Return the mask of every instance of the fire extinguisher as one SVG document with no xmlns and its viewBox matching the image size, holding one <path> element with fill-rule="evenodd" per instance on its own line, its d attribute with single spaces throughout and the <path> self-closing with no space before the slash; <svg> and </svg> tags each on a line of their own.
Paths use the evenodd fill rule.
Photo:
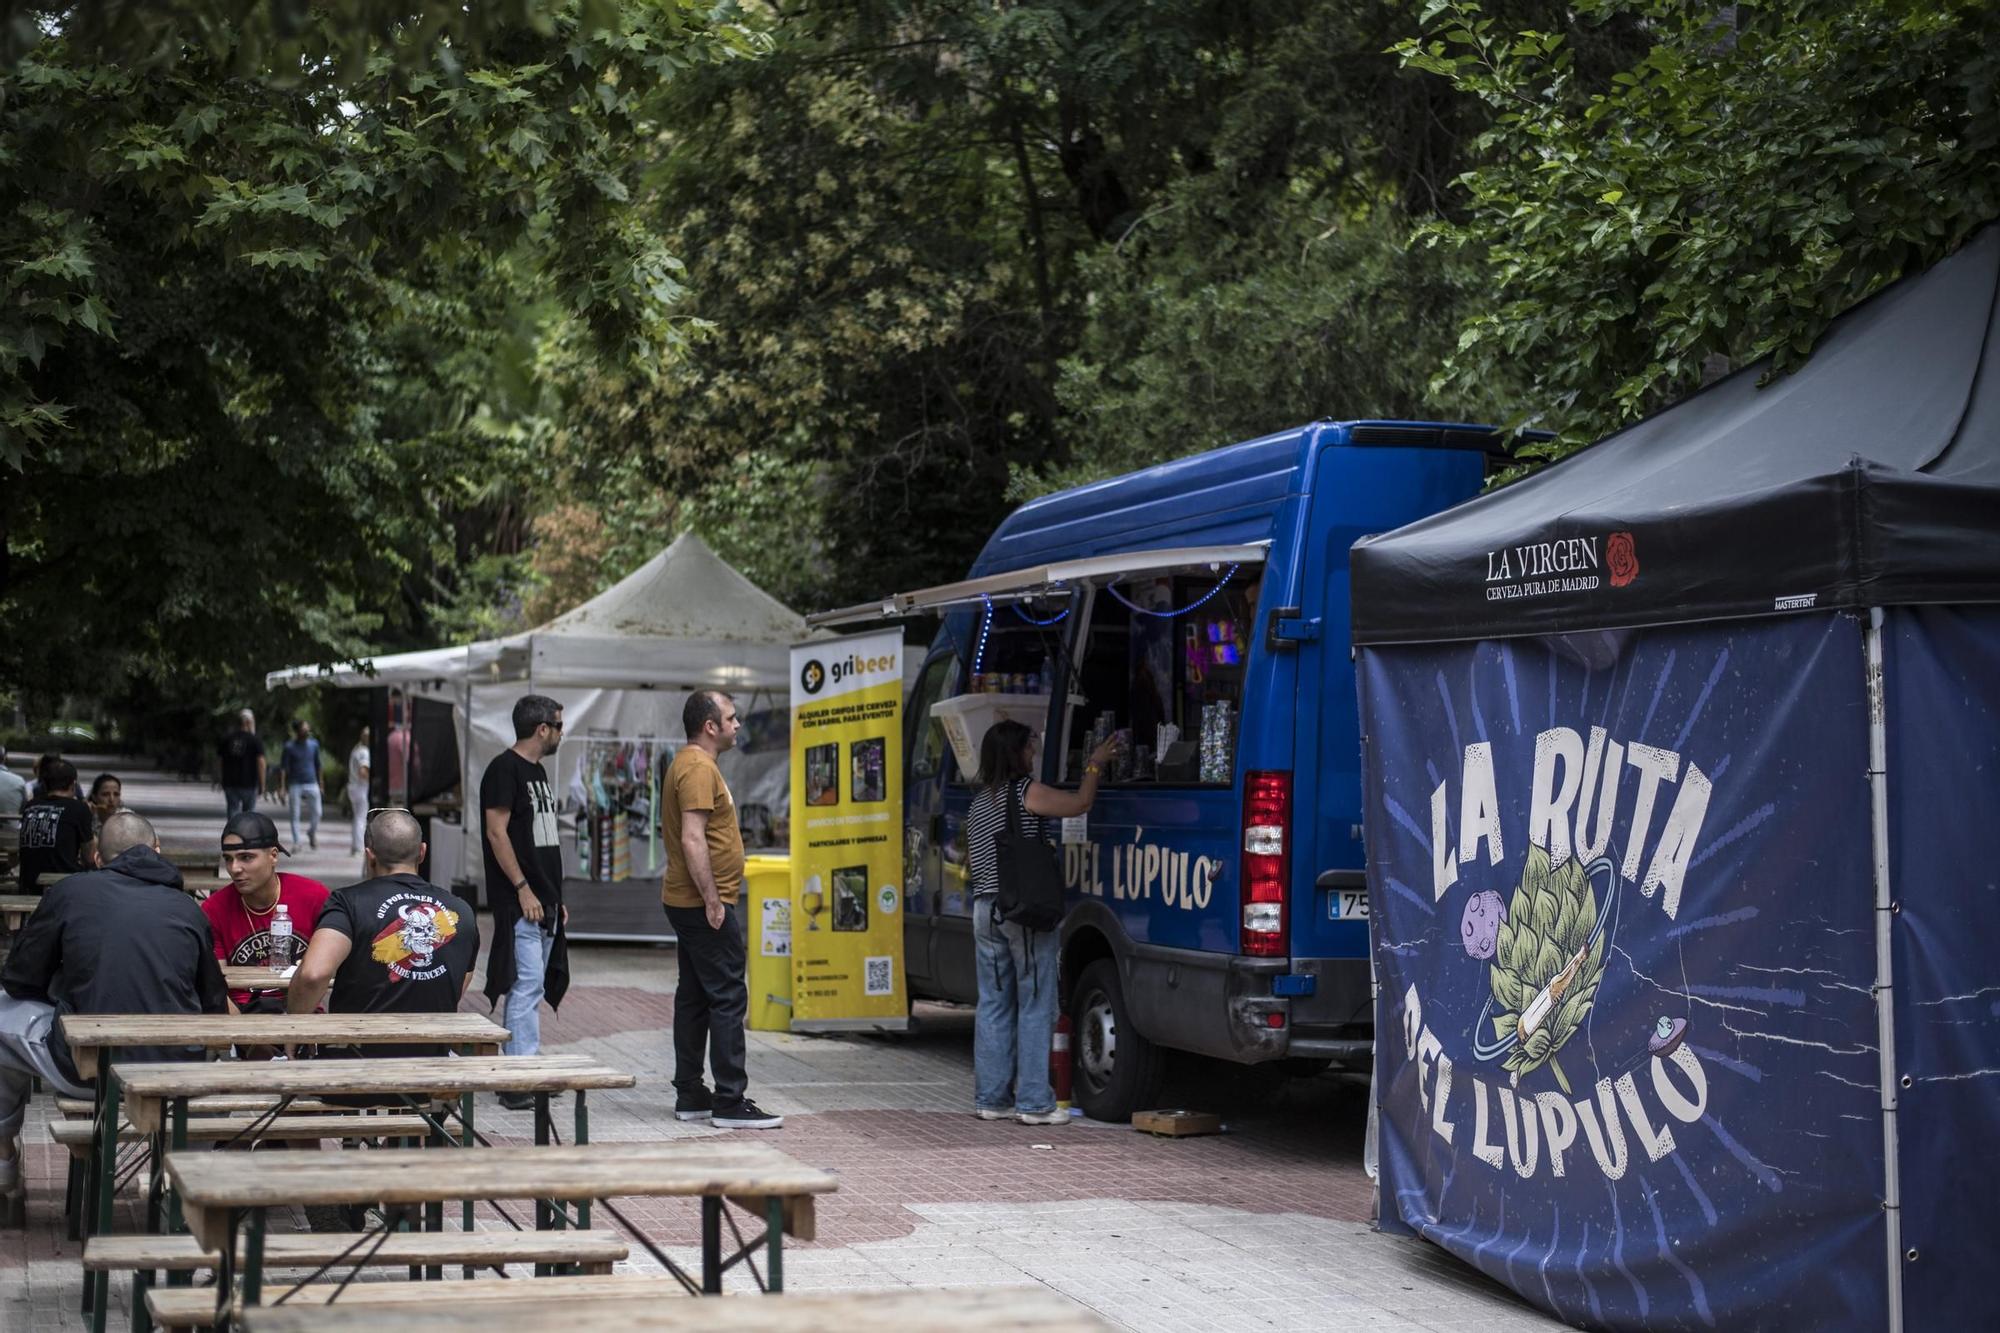
<svg viewBox="0 0 2000 1333">
<path fill-rule="evenodd" d="M 1072 1083 L 1071 1036 L 1072 1030 L 1070 1016 L 1065 1012 L 1059 1012 L 1052 1031 L 1050 1058 L 1050 1074 L 1058 1110 L 1068 1112 L 1071 1107 Z"/>
</svg>

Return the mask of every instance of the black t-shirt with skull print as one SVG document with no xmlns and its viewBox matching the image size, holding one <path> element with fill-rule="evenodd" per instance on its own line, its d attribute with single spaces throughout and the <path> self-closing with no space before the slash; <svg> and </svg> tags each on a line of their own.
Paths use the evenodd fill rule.
<svg viewBox="0 0 2000 1333">
<path fill-rule="evenodd" d="M 319 916 L 316 930 L 334 930 L 351 940 L 351 950 L 335 975 L 328 1004 L 333 1013 L 442 1013 L 456 1011 L 465 980 L 477 957 L 479 937 L 474 911 L 464 900 L 412 874 L 394 874 L 333 891 Z M 429 1046 L 368 1046 L 361 1053 L 372 1056 L 441 1055 L 442 1048 Z"/>
</svg>

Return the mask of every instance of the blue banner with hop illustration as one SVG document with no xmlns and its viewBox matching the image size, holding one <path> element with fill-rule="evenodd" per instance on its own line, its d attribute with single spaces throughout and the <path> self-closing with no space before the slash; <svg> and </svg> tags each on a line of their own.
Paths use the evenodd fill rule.
<svg viewBox="0 0 2000 1333">
<path fill-rule="evenodd" d="M 1992 1259 L 2000 1234 L 1994 1203 L 2000 1193 L 2000 1027 L 2000 955 L 1992 940 L 2000 915 L 2000 879 L 1992 849 L 2000 799 L 2000 608 L 1918 607 L 1889 611 L 1885 638 L 1891 873 L 1897 911 L 1892 914 L 1900 1174 L 1904 1327 L 1913 1330 L 1992 1326 Z"/>
<path fill-rule="evenodd" d="M 1887 1320 L 1883 1149 L 1863 622 L 1848 614 L 1417 647 L 1370 647 L 1360 653 L 1369 887 L 1379 985 L 1377 1060 L 1383 1226 L 1425 1236 L 1573 1325 L 1618 1330 L 1879 1327 Z"/>
</svg>

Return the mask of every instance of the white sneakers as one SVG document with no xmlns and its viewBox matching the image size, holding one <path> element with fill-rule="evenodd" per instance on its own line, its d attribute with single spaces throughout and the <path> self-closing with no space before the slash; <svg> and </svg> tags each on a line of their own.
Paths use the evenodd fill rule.
<svg viewBox="0 0 2000 1333">
<path fill-rule="evenodd" d="M 1068 1109 L 1056 1108 L 1042 1113 L 1032 1113 L 1022 1112 L 1016 1117 L 1019 1122 L 1025 1125 L 1050 1126 L 1067 1125 L 1072 1118 Z"/>
</svg>

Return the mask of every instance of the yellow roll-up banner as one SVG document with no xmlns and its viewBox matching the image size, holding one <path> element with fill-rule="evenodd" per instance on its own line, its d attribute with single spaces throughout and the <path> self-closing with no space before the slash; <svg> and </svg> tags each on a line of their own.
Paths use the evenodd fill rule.
<svg viewBox="0 0 2000 1333">
<path fill-rule="evenodd" d="M 792 649 L 791 859 L 792 881 L 792 1029 L 799 1032 L 906 1028 L 909 1007 L 904 972 L 902 709 L 903 672 L 899 631 L 812 642 Z"/>
</svg>

